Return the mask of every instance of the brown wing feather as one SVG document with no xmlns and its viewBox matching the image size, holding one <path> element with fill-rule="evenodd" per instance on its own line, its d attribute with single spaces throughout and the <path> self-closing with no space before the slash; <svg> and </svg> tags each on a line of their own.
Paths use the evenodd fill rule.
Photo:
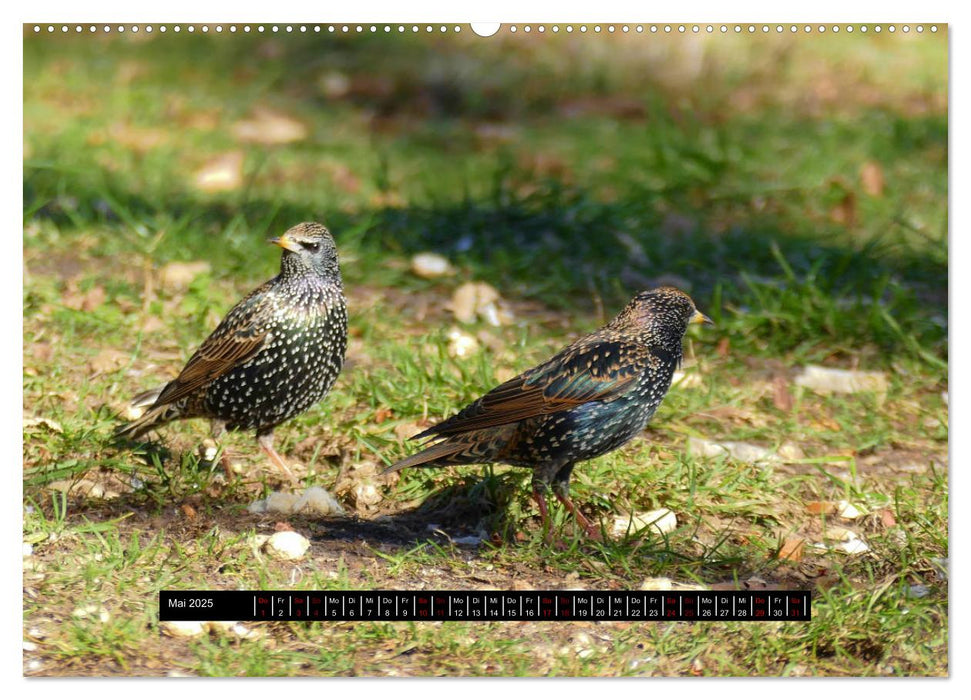
<svg viewBox="0 0 971 700">
<path fill-rule="evenodd" d="M 267 339 L 268 330 L 256 327 L 253 322 L 259 303 L 253 303 L 262 289 L 261 287 L 238 304 L 226 317 L 190 359 L 178 377 L 167 385 L 156 400 L 155 405 L 172 403 L 189 395 L 209 382 L 249 359 L 257 352 Z"/>
<path fill-rule="evenodd" d="M 611 400 L 624 394 L 635 381 L 640 371 L 641 363 L 636 361 L 638 353 L 630 353 L 631 348 L 618 344 L 599 343 L 593 346 L 575 345 L 568 348 L 547 362 L 500 385 L 453 417 L 415 437 L 449 436 L 502 425 L 570 409 L 587 402 Z M 620 369 L 615 361 L 618 353 L 632 355 L 631 361 Z"/>
</svg>

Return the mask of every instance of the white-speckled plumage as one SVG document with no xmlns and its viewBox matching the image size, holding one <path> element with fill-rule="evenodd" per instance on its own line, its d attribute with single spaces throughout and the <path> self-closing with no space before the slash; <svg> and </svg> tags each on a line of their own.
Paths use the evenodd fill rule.
<svg viewBox="0 0 971 700">
<path fill-rule="evenodd" d="M 545 495 L 550 488 L 590 531 L 592 527 L 573 505 L 568 496 L 569 480 L 575 463 L 605 454 L 622 446 L 644 429 L 666 394 L 682 357 L 682 340 L 689 323 L 706 320 L 688 296 L 677 289 L 667 287 L 639 293 L 616 318 L 602 328 L 564 348 L 550 360 L 498 386 L 454 416 L 415 437 L 432 439 L 434 444 L 390 467 L 388 471 L 417 466 L 438 466 L 498 462 L 532 469 L 534 492 L 542 514 L 546 520 Z"/>
<path fill-rule="evenodd" d="M 347 311 L 334 241 L 326 228 L 313 222 L 295 226 L 273 242 L 282 246 L 281 273 L 245 297 L 227 315 L 195 353 L 177 378 L 160 390 L 136 397 L 136 401 L 152 401 L 143 417 L 119 429 L 118 435 L 135 437 L 173 420 L 200 417 L 212 419 L 217 433 L 224 429 L 255 430 L 262 446 L 285 469 L 272 447 L 272 431 L 278 424 L 307 410 L 326 395 L 342 370 L 347 345 Z"/>
</svg>

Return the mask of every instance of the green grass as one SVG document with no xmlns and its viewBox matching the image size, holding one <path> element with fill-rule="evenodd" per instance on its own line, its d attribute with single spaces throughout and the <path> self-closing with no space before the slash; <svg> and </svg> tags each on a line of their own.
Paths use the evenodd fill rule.
<svg viewBox="0 0 971 700">
<path fill-rule="evenodd" d="M 948 556 L 947 73 L 947 37 L 532 37 L 494 38 L 168 36 L 137 40 L 28 35 L 24 42 L 24 413 L 24 456 L 24 540 L 35 548 L 24 573 L 25 672 L 43 675 L 947 675 L 948 581 L 939 569 Z M 336 235 L 350 307 L 350 363 L 327 400 L 276 431 L 278 448 L 301 465 L 305 483 L 333 487 L 348 474 L 389 464 L 414 448 L 400 439 L 421 421 L 440 419 L 614 315 L 637 290 L 673 279 L 717 325 L 689 332 L 685 354 L 701 385 L 672 389 L 642 440 L 577 468 L 571 492 L 588 515 L 609 525 L 614 516 L 664 507 L 677 513 L 679 528 L 663 537 L 647 532 L 587 543 L 559 507 L 553 511 L 561 548 L 544 544 L 524 471 L 500 467 L 405 471 L 399 481 L 379 482 L 382 502 L 357 509 L 356 520 L 286 519 L 313 542 L 309 560 L 295 565 L 272 560 L 251 544 L 280 518 L 249 515 L 245 506 L 277 486 L 249 435 L 230 435 L 224 445 L 244 466 L 231 478 L 199 456 L 202 422 L 172 425 L 147 447 L 120 450 L 109 437 L 129 396 L 168 379 L 240 296 L 276 272 L 277 256 L 264 240 L 300 220 L 323 220 Z M 256 639 L 217 634 L 181 641 L 160 633 L 155 594 L 164 587 L 235 588 L 634 588 L 659 577 L 706 586 L 786 585 L 815 592 L 811 624 L 403 624 L 254 625 Z M 449 298 L 460 282 L 488 281 L 510 302 L 516 321 L 497 330 L 475 322 L 464 330 L 491 334 L 479 353 L 459 361 L 448 354 Z M 888 393 L 819 396 L 792 383 L 805 364 L 883 371 Z M 755 466 L 691 453 L 691 437 L 799 447 L 806 456 L 785 465 Z M 303 122 L 308 138 L 285 145 L 240 144 L 232 125 L 265 106 Z M 833 523 L 855 530 L 871 548 L 864 556 L 804 550 L 798 562 L 778 557 L 787 540 L 818 542 Z M 239 149 L 245 154 L 241 186 L 220 194 L 197 190 L 192 175 L 213 157 Z M 182 291 L 159 287 L 156 273 L 165 263 L 201 260 L 212 266 Z M 446 255 L 459 272 L 426 281 L 408 272 L 410 255 L 429 249 Z M 855 522 L 811 514 L 807 503 L 847 500 L 868 513 Z M 456 546 L 448 537 L 484 535 L 479 547 Z M 860 174 L 866 163 L 883 177 L 879 188 Z M 779 380 L 788 390 L 791 409 L 773 395 Z M 109 614 L 74 615 L 90 604 Z"/>
</svg>

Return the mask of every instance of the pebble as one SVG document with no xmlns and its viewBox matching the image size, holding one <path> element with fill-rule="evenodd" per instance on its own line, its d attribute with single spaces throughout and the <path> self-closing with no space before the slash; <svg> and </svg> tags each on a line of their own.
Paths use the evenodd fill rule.
<svg viewBox="0 0 971 700">
<path fill-rule="evenodd" d="M 809 365 L 794 379 L 795 384 L 806 387 L 820 394 L 873 392 L 885 395 L 890 385 L 885 373 L 873 371 L 841 370 Z"/>
<path fill-rule="evenodd" d="M 73 617 L 80 619 L 97 617 L 102 623 L 108 622 L 110 618 L 110 614 L 103 606 L 99 606 L 95 604 L 90 604 L 85 606 L 76 608 L 72 613 Z"/>
<path fill-rule="evenodd" d="M 476 353 L 479 349 L 479 342 L 475 337 L 457 328 L 453 328 L 449 330 L 447 337 L 449 342 L 448 347 L 448 354 L 455 359 L 462 359 L 470 356 Z"/>
<path fill-rule="evenodd" d="M 496 327 L 507 325 L 513 321 L 513 315 L 502 300 L 497 290 L 487 283 L 479 282 L 468 282 L 457 288 L 453 294 L 449 307 L 456 319 L 462 323 L 471 323 L 480 318 L 490 325 Z"/>
<path fill-rule="evenodd" d="M 629 533 L 634 534 L 649 527 L 654 534 L 662 535 L 675 530 L 678 524 L 676 515 L 669 509 L 663 508 L 647 512 L 615 516 L 612 525 L 612 535 L 619 537 Z"/>
<path fill-rule="evenodd" d="M 688 446 L 691 452 L 702 457 L 714 458 L 726 455 L 737 461 L 749 464 L 772 464 L 781 462 L 780 456 L 765 448 L 747 443 L 729 441 L 717 442 L 701 438 L 690 437 L 688 441 Z"/>
<path fill-rule="evenodd" d="M 837 513 L 841 518 L 848 519 L 856 519 L 865 514 L 847 501 L 843 500 L 837 503 Z"/>
<path fill-rule="evenodd" d="M 455 270 L 444 256 L 436 253 L 426 252 L 414 255 L 411 260 L 411 271 L 418 276 L 427 279 L 431 279 L 453 274 Z"/>
<path fill-rule="evenodd" d="M 161 621 L 159 625 L 162 632 L 173 637 L 189 638 L 202 635 L 206 630 L 206 623 L 199 621 Z"/>
<path fill-rule="evenodd" d="M 280 559 L 287 560 L 297 560 L 303 558 L 310 546 L 310 541 L 302 535 L 294 531 L 281 531 L 269 537 L 264 546 L 267 553 Z"/>
<path fill-rule="evenodd" d="M 908 588 L 908 597 L 919 598 L 925 597 L 930 594 L 930 590 L 927 586 L 920 584 L 912 585 Z"/>
</svg>

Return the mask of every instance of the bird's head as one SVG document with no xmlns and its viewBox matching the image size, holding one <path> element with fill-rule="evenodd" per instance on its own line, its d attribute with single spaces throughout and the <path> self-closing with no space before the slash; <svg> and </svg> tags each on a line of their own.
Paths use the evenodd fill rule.
<svg viewBox="0 0 971 700">
<path fill-rule="evenodd" d="M 284 275 L 300 275 L 312 272 L 324 277 L 339 277 L 338 257 L 335 243 L 328 229 L 319 223 L 306 222 L 295 225 L 278 238 L 273 238 L 268 241 L 283 248 L 281 271 Z"/>
<path fill-rule="evenodd" d="M 699 311 L 690 297 L 679 289 L 672 287 L 661 287 L 638 293 L 619 316 L 617 320 L 646 334 L 659 340 L 675 340 L 679 343 L 690 324 L 701 323 L 712 324 L 712 320 Z"/>
</svg>

